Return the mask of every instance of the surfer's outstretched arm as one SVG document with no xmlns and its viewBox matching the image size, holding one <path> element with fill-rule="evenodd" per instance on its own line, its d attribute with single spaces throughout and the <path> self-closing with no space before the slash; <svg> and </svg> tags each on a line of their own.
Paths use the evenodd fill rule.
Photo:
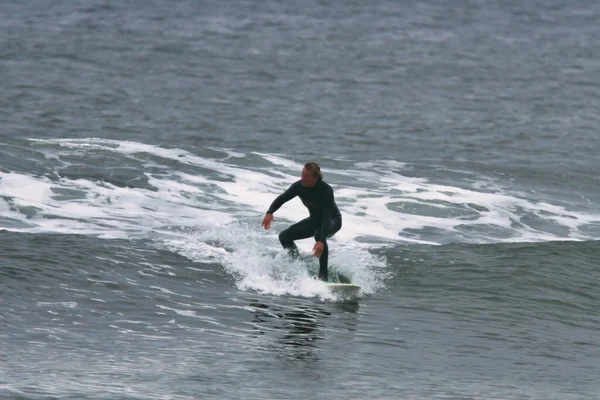
<svg viewBox="0 0 600 400">
<path fill-rule="evenodd" d="M 298 195 L 298 191 L 299 185 L 300 187 L 302 182 L 298 181 L 293 184 L 283 193 L 276 198 L 272 203 L 267 211 L 267 214 L 272 214 L 278 210 L 282 205 L 296 197 Z"/>
<path fill-rule="evenodd" d="M 281 206 L 298 195 L 298 185 L 301 183 L 298 181 L 290 186 L 285 192 L 280 195 L 273 201 L 265 215 L 262 222 L 261 226 L 266 229 L 270 229 L 272 221 L 274 220 L 273 213 L 278 210 Z"/>
</svg>

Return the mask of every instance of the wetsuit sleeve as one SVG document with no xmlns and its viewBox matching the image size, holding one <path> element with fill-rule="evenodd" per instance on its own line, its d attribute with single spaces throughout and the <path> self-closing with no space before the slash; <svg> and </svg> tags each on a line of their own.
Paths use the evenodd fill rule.
<svg viewBox="0 0 600 400">
<path fill-rule="evenodd" d="M 333 213 L 334 203 L 334 196 L 332 188 L 326 185 L 326 189 L 323 192 L 322 202 L 321 225 L 320 234 L 316 241 L 324 242 L 327 238 L 330 232 L 331 222 Z"/>
<path fill-rule="evenodd" d="M 272 203 L 266 213 L 268 214 L 272 214 L 278 210 L 282 205 L 292 199 L 298 195 L 298 186 L 299 182 L 296 182 L 289 187 L 285 192 L 277 197 Z"/>
</svg>

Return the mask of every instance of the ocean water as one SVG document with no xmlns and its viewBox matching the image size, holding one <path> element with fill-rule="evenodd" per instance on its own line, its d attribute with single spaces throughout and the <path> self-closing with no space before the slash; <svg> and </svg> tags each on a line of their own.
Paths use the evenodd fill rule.
<svg viewBox="0 0 600 400">
<path fill-rule="evenodd" d="M 600 399 L 600 177 L 600 38 L 598 2 L 464 0 L 297 2 L 287 1 L 33 1 L 0 3 L 0 399 Z M 278 245 L 277 233 L 308 214 L 297 198 L 278 210 L 272 231 L 261 230 L 262 216 L 273 199 L 299 177 L 304 162 L 319 161 L 343 216 L 343 228 L 330 241 L 330 266 L 363 288 L 356 302 L 336 297 L 312 277 L 319 265 L 310 255 L 312 239 L 297 242 L 304 257 L 293 262 Z"/>
</svg>

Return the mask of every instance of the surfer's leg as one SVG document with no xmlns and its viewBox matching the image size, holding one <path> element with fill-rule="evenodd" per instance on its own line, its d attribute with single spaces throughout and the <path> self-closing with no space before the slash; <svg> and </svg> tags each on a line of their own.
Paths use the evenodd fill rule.
<svg viewBox="0 0 600 400">
<path fill-rule="evenodd" d="M 307 218 L 297 223 L 292 225 L 283 231 L 279 234 L 279 238 L 280 242 L 284 248 L 288 250 L 289 253 L 294 259 L 299 258 L 300 255 L 297 247 L 294 241 L 296 240 L 310 238 L 313 234 L 313 225 L 310 219 Z"/>
<path fill-rule="evenodd" d="M 323 240 L 324 248 L 323 252 L 319 258 L 319 279 L 326 281 L 328 280 L 328 244 L 326 240 Z M 330 232 L 328 238 L 333 236 L 337 232 L 341 229 L 341 220 L 333 219 L 331 222 Z M 314 233 L 315 241 L 320 235 L 320 227 Z"/>
<path fill-rule="evenodd" d="M 323 252 L 319 258 L 319 279 L 326 281 L 328 280 L 328 245 L 326 239 L 324 242 L 323 240 L 324 246 Z"/>
</svg>

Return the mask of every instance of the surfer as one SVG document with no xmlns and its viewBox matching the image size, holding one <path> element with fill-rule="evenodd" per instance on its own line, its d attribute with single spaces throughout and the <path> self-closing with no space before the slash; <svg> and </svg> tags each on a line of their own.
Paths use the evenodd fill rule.
<svg viewBox="0 0 600 400">
<path fill-rule="evenodd" d="M 300 256 L 295 240 L 314 237 L 316 242 L 313 248 L 313 255 L 319 258 L 319 278 L 326 282 L 328 278 L 328 245 L 326 239 L 332 236 L 341 229 L 342 221 L 341 214 L 334 200 L 334 193 L 330 185 L 324 182 L 320 167 L 316 162 L 308 162 L 304 166 L 300 180 L 295 182 L 282 194 L 273 201 L 266 213 L 262 222 L 262 226 L 269 230 L 274 219 L 273 214 L 285 203 L 298 196 L 309 211 L 309 217 L 290 226 L 279 234 L 279 239 L 282 245 L 294 259 Z"/>
</svg>

